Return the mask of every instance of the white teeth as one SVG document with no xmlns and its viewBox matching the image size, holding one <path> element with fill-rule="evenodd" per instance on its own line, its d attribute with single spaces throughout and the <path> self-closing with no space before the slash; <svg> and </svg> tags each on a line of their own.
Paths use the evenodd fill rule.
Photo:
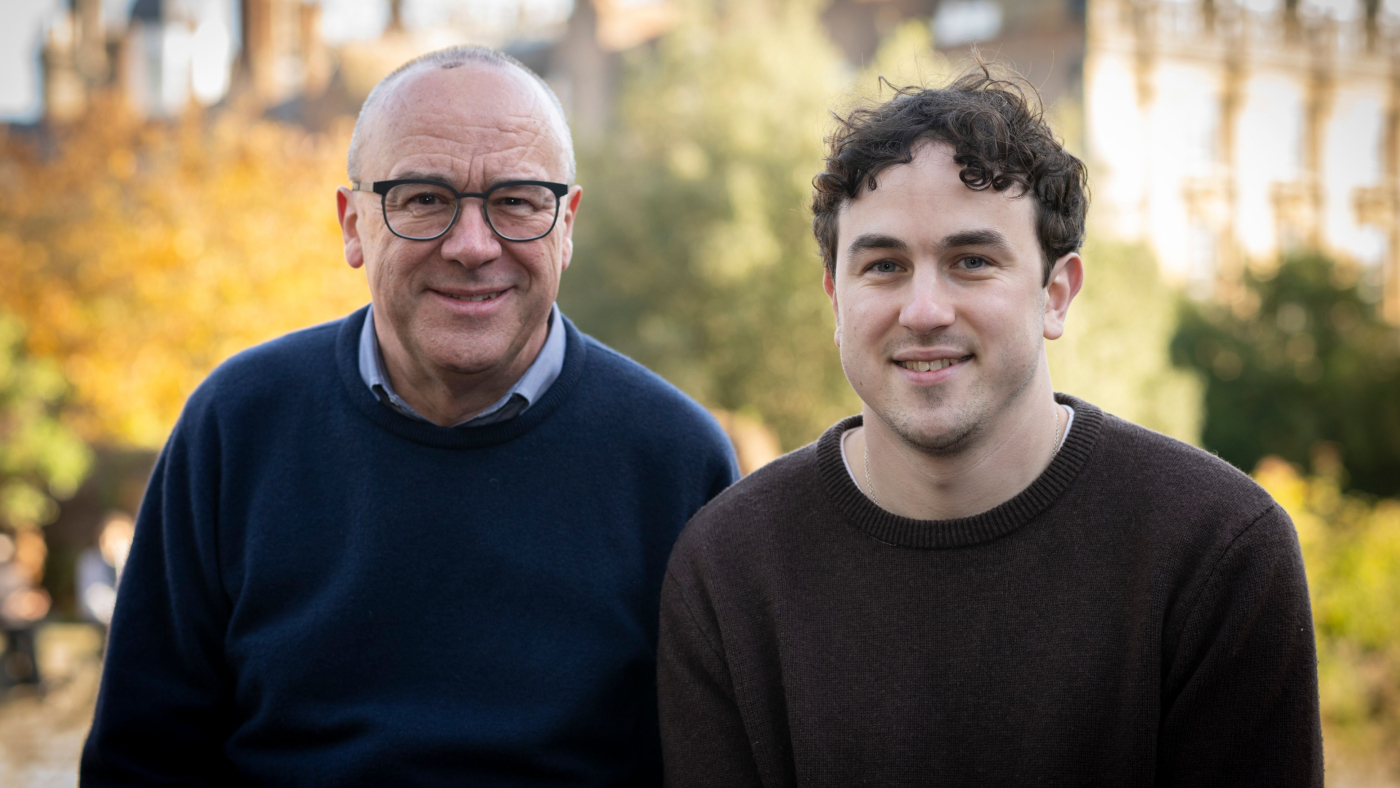
<svg viewBox="0 0 1400 788">
<path fill-rule="evenodd" d="M 960 359 L 942 359 L 931 361 L 907 361 L 897 362 L 906 368 L 915 371 L 934 371 L 942 369 L 957 363 Z"/>
<path fill-rule="evenodd" d="M 500 292 L 476 296 L 459 296 L 448 294 L 452 299 L 473 302 L 482 302 L 491 300 L 500 295 Z"/>
</svg>

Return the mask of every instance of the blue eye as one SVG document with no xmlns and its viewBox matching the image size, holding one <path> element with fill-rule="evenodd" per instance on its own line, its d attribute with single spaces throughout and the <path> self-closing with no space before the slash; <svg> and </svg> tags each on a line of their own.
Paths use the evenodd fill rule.
<svg viewBox="0 0 1400 788">
<path fill-rule="evenodd" d="M 871 266 L 870 270 L 879 273 L 893 273 L 899 270 L 899 266 L 894 262 L 889 260 L 882 260 Z"/>
<path fill-rule="evenodd" d="M 986 267 L 987 263 L 987 259 L 977 256 L 969 256 L 958 260 L 966 270 L 977 270 Z"/>
</svg>

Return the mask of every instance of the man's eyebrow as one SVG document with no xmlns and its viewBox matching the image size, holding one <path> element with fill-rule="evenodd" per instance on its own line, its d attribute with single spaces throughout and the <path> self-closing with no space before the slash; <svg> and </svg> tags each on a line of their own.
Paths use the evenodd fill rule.
<svg viewBox="0 0 1400 788">
<path fill-rule="evenodd" d="M 857 236 L 848 247 L 848 256 L 853 256 L 865 251 L 876 250 L 887 250 L 907 252 L 909 247 L 904 241 L 894 236 L 880 234 L 868 233 Z"/>
<path fill-rule="evenodd" d="M 457 188 L 453 177 L 444 173 L 414 170 L 410 170 L 396 176 L 393 180 L 427 180 L 436 181 Z M 538 176 L 522 175 L 493 179 L 487 185 L 488 187 L 499 183 L 521 180 L 537 180 Z"/>
<path fill-rule="evenodd" d="M 396 176 L 393 180 L 430 180 L 442 182 L 450 185 L 452 181 L 450 177 L 440 172 L 430 172 L 426 171 L 410 170 Z"/>
<path fill-rule="evenodd" d="M 949 249 L 965 247 L 991 247 L 1005 250 L 1010 249 L 1010 244 L 1005 236 L 997 230 L 991 229 L 977 229 L 957 232 L 949 235 L 942 239 L 940 246 L 945 249 Z"/>
</svg>

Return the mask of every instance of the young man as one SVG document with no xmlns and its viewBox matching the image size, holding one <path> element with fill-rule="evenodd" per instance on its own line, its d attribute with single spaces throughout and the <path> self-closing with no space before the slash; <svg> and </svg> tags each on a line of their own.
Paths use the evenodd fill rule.
<svg viewBox="0 0 1400 788">
<path fill-rule="evenodd" d="M 1204 452 L 1112 417 L 1084 401 L 1053 393 L 1042 341 L 1062 336 L 1069 305 L 1084 281 L 1080 247 L 1087 201 L 1084 166 L 1063 149 L 1019 89 L 979 70 L 940 90 L 903 90 L 888 103 L 854 111 L 831 138 L 826 170 L 816 177 L 815 222 L 845 375 L 864 403 L 861 414 L 838 423 L 817 441 L 741 481 L 693 517 L 675 549 L 663 588 L 659 674 L 663 744 L 669 786 L 1029 785 L 1196 786 L 1219 785 L 1321 786 L 1322 774 L 1315 653 L 1307 587 L 1295 533 L 1285 512 L 1243 474 Z"/>
</svg>

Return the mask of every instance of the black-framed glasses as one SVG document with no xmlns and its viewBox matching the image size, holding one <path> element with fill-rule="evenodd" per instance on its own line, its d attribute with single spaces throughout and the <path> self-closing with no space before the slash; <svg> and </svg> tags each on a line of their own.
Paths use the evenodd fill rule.
<svg viewBox="0 0 1400 788">
<path fill-rule="evenodd" d="M 433 240 L 446 234 L 456 222 L 464 198 L 481 198 L 483 217 L 493 232 L 504 240 L 518 242 L 537 240 L 549 234 L 557 221 L 560 205 L 570 188 L 567 184 L 529 180 L 507 181 L 495 184 L 482 193 L 460 192 L 440 181 L 425 179 L 402 179 L 367 183 L 353 182 L 353 190 L 380 194 L 385 223 L 396 236 L 409 240 Z"/>
</svg>

